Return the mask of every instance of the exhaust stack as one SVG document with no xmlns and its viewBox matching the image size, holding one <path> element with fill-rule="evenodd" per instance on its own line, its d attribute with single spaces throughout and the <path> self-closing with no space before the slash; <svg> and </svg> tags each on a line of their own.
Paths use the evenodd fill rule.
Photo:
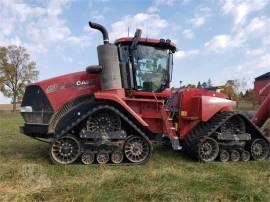
<svg viewBox="0 0 270 202">
<path fill-rule="evenodd" d="M 120 69 L 119 59 L 117 46 L 114 45 L 109 43 L 109 38 L 108 33 L 105 27 L 99 24 L 91 22 L 89 22 L 89 26 L 94 29 L 99 30 L 102 34 L 103 38 L 103 42 L 104 44 L 98 46 L 97 49 L 99 65 L 102 66 L 101 77 L 101 84 L 102 90 L 122 89 L 122 85 Z"/>
<path fill-rule="evenodd" d="M 98 30 L 102 33 L 103 37 L 103 40 L 104 44 L 109 44 L 109 38 L 108 33 L 105 27 L 97 23 L 91 22 L 90 20 L 89 25 L 92 29 L 94 29 Z"/>
</svg>

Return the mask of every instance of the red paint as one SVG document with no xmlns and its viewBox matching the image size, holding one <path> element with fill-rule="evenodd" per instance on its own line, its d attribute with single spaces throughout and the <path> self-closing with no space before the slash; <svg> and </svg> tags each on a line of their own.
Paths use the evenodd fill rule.
<svg viewBox="0 0 270 202">
<path fill-rule="evenodd" d="M 160 44 L 160 39 L 146 38 L 140 38 L 139 42 L 141 43 L 154 44 Z M 115 41 L 115 44 L 124 43 L 131 43 L 133 39 L 132 37 L 122 37 L 124 38 L 120 38 Z M 172 48 L 173 49 L 175 50 L 176 48 L 176 44 L 172 42 L 169 43 L 169 44 Z"/>
<path fill-rule="evenodd" d="M 254 87 L 255 93 L 259 100 L 261 105 L 260 106 L 258 110 L 253 117 L 252 120 L 257 126 L 262 127 L 269 117 L 270 115 L 270 79 L 264 78 L 266 79 L 256 79 L 254 83 Z"/>
<path fill-rule="evenodd" d="M 258 110 L 253 117 L 252 120 L 257 126 L 262 127 L 269 117 L 270 115 L 270 93 L 264 100 L 260 106 Z"/>
<path fill-rule="evenodd" d="M 135 118 L 144 126 L 148 126 L 148 125 L 137 113 L 132 110 L 123 99 L 122 94 L 123 96 L 124 91 L 123 88 L 120 92 L 120 90 L 116 91 L 108 91 L 98 92 L 94 93 L 96 99 L 99 100 L 107 100 L 112 101 L 119 104 L 124 108 Z"/>
<path fill-rule="evenodd" d="M 77 73 L 73 73 L 53 78 L 35 83 L 31 84 L 32 85 L 36 85 L 40 86 L 47 96 L 52 106 L 54 111 L 56 111 L 62 107 L 65 104 L 83 95 L 87 95 L 92 94 L 97 91 L 101 89 L 100 85 L 100 81 L 99 74 L 91 74 L 84 72 L 75 72 Z"/>
<path fill-rule="evenodd" d="M 256 95 L 258 98 L 260 102 L 261 104 L 265 98 L 266 100 L 266 98 L 269 94 L 270 92 L 270 85 L 269 87 L 270 80 L 266 80 L 268 79 L 264 80 L 259 80 L 254 82 L 254 87 Z M 265 87 L 267 86 L 268 84 L 268 87 L 266 88 Z M 264 90 L 263 90 L 264 88 L 266 89 Z"/>
<path fill-rule="evenodd" d="M 235 104 L 235 102 L 228 100 L 225 95 L 212 91 L 201 89 L 182 89 L 172 93 L 172 89 L 166 89 L 161 92 L 155 93 L 151 92 L 127 91 L 123 89 L 105 90 L 101 90 L 99 74 L 91 74 L 84 72 L 76 72 L 78 73 L 69 74 L 36 83 L 31 85 L 38 85 L 43 89 L 55 111 L 59 110 L 62 106 L 80 96 L 89 94 L 94 95 L 96 100 L 107 100 L 120 105 L 144 127 L 153 133 L 165 134 L 169 136 L 177 136 L 184 139 L 192 129 L 201 121 L 207 121 L 219 111 L 230 111 Z M 178 110 L 178 121 L 169 119 L 170 111 L 164 103 L 164 98 L 173 97 L 173 107 Z M 186 112 L 185 116 L 181 115 L 181 111 Z"/>
<path fill-rule="evenodd" d="M 218 112 L 223 111 L 230 111 L 235 106 L 235 102 L 227 99 L 225 95 L 220 93 L 213 91 L 202 89 L 194 89 L 181 89 L 178 93 L 178 95 L 174 94 L 174 107 L 180 110 L 178 115 L 180 135 L 181 139 L 185 138 L 195 125 L 196 125 L 201 121 L 207 122 L 211 118 Z M 185 112 L 187 115 L 181 115 L 181 111 Z M 178 102 L 176 101 L 178 98 Z"/>
</svg>

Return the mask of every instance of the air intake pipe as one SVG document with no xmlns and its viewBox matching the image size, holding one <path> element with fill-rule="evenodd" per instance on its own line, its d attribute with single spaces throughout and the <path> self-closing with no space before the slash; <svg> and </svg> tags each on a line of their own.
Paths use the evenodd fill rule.
<svg viewBox="0 0 270 202">
<path fill-rule="evenodd" d="M 122 89 L 122 85 L 120 69 L 119 59 L 117 46 L 109 43 L 109 38 L 108 33 L 105 27 L 99 24 L 91 22 L 88 23 L 91 28 L 99 30 L 102 33 L 103 39 L 104 44 L 97 47 L 98 58 L 99 64 L 102 68 L 101 75 L 101 86 L 102 90 Z"/>
</svg>

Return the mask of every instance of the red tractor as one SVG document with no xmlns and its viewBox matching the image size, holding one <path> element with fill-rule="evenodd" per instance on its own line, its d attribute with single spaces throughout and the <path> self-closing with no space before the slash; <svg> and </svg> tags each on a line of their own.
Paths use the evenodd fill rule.
<svg viewBox="0 0 270 202">
<path fill-rule="evenodd" d="M 176 50 L 176 45 L 169 40 L 159 39 L 141 38 L 141 30 L 137 30 L 133 38 L 120 38 L 113 44 L 109 43 L 109 39 L 107 31 L 103 26 L 89 21 L 89 26 L 102 32 L 104 44 L 97 47 L 99 65 L 90 66 L 84 71 L 61 76 L 32 84 L 27 87 L 22 103 L 21 110 L 25 123 L 21 130 L 24 134 L 50 143 L 50 156 L 53 162 L 59 164 L 70 164 L 80 158 L 83 164 L 97 163 L 102 164 L 110 163 L 115 164 L 141 164 L 147 162 L 150 158 L 153 150 L 152 141 L 162 141 L 169 144 L 175 150 L 184 149 L 189 154 L 200 161 L 207 162 L 219 159 L 223 161 L 233 160 L 231 161 L 265 160 L 269 154 L 269 142 L 251 121 L 241 114 L 232 111 L 235 102 L 227 99 L 225 95 L 204 89 L 185 89 L 173 90 L 169 88 L 172 76 L 173 62 L 173 54 Z"/>
<path fill-rule="evenodd" d="M 252 118 L 252 121 L 259 127 L 261 127 L 265 125 L 267 121 L 270 117 L 270 72 L 268 72 L 256 78 L 254 84 L 254 89 L 257 97 L 258 97 L 260 105 L 259 109 L 257 111 Z M 269 125 L 265 127 L 264 133 L 266 137 L 270 140 L 270 122 Z"/>
</svg>

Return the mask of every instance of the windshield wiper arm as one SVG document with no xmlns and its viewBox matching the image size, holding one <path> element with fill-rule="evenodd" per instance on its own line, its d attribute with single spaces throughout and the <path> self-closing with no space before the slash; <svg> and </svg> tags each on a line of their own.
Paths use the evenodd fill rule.
<svg viewBox="0 0 270 202">
<path fill-rule="evenodd" d="M 132 43 L 130 47 L 130 50 L 135 50 L 136 49 L 138 44 L 141 37 L 142 31 L 141 29 L 136 29 L 136 31 L 133 38 Z"/>
</svg>

